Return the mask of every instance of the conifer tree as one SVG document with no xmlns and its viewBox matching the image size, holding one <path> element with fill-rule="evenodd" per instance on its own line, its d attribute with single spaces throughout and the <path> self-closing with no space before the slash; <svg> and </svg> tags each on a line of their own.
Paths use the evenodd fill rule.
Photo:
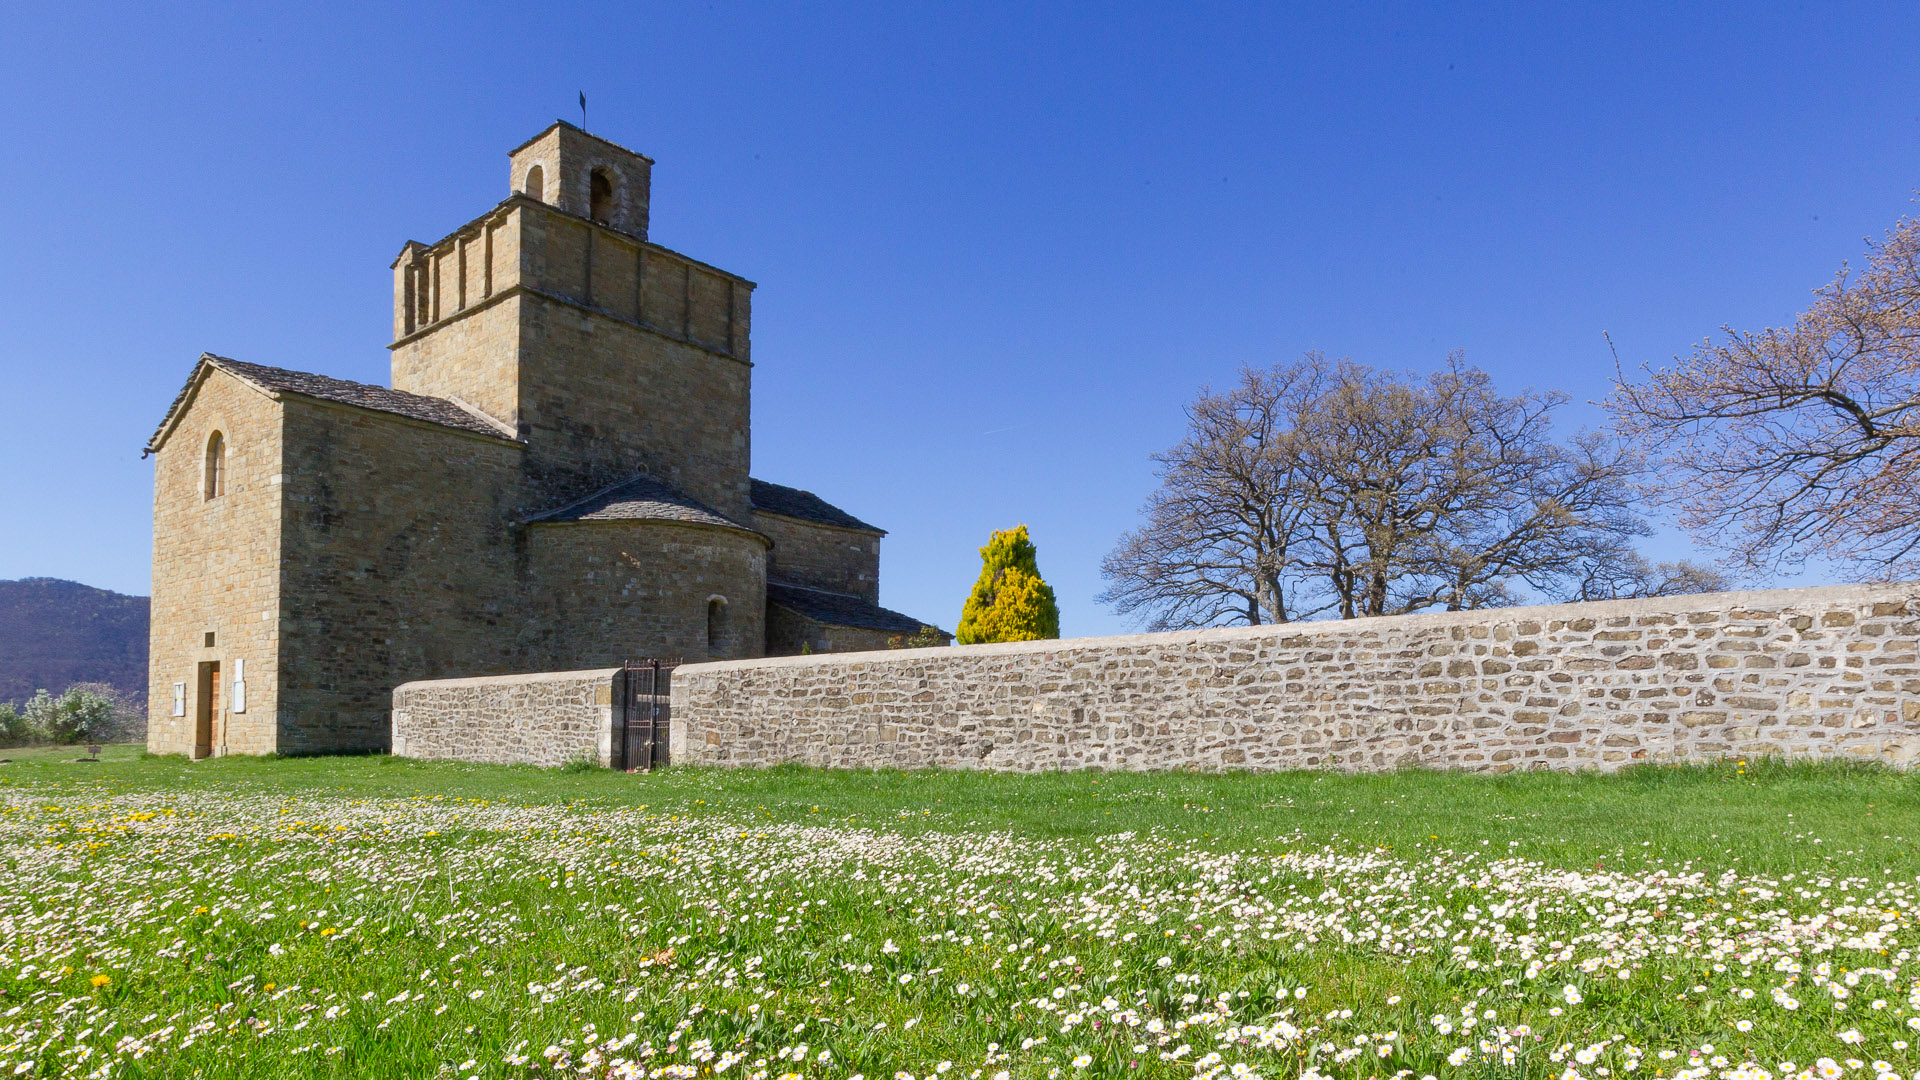
<svg viewBox="0 0 1920 1080">
<path fill-rule="evenodd" d="M 1037 565 L 1037 552 L 1024 524 L 1010 530 L 996 531 L 981 552 L 983 568 L 964 606 L 956 637 L 957 643 L 968 644 L 1059 638 L 1059 613 L 1053 590 L 1041 577 Z"/>
</svg>

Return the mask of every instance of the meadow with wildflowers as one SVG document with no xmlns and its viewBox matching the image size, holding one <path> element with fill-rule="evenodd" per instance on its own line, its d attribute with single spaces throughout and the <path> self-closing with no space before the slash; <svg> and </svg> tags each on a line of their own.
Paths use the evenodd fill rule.
<svg viewBox="0 0 1920 1080">
<path fill-rule="evenodd" d="M 841 1078 L 935 1080 L 1138 1076 L 1523 1080 L 1913 1080 L 1920 1041 L 1920 788 L 1903 774 L 1863 766 L 1762 763 L 1634 770 L 1614 776 L 1052 774 L 669 770 L 645 776 L 421 763 L 382 758 L 181 762 L 126 750 L 89 764 L 55 752 L 16 753 L 0 774 L 0 1076 Z"/>
</svg>

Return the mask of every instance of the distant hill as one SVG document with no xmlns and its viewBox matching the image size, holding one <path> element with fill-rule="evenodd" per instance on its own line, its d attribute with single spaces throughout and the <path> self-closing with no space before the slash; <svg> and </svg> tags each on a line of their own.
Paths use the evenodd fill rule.
<svg viewBox="0 0 1920 1080">
<path fill-rule="evenodd" d="M 150 600 L 53 578 L 29 578 L 0 581 L 0 702 L 24 702 L 41 688 L 57 694 L 74 682 L 105 682 L 145 701 L 148 659 Z"/>
</svg>

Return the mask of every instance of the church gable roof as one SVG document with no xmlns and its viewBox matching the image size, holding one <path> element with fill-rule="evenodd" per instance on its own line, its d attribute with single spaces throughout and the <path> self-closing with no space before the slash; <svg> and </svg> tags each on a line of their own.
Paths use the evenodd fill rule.
<svg viewBox="0 0 1920 1080">
<path fill-rule="evenodd" d="M 868 602 L 860 597 L 774 581 L 769 579 L 766 586 L 768 603 L 789 609 L 820 624 L 907 634 L 917 633 L 925 623 L 906 615 Z"/>
<path fill-rule="evenodd" d="M 528 524 L 639 520 L 668 521 L 719 527 L 749 532 L 755 531 L 684 495 L 669 485 L 644 475 L 637 475 L 578 501 L 528 518 Z"/>
<path fill-rule="evenodd" d="M 192 396 L 192 392 L 210 370 L 223 370 L 260 390 L 273 394 L 292 394 L 355 407 L 496 438 L 511 438 L 501 425 L 451 400 L 408 393 L 378 386 L 203 354 L 189 379 L 168 410 L 146 449 L 154 453 Z"/>
<path fill-rule="evenodd" d="M 843 528 L 885 535 L 885 530 L 867 523 L 836 507 L 810 492 L 757 479 L 751 479 L 750 501 L 755 510 Z M 917 625 L 909 629 L 917 630 Z"/>
</svg>

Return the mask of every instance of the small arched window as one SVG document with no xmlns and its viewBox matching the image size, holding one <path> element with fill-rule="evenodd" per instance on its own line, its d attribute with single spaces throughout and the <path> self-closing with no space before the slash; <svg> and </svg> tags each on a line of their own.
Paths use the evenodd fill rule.
<svg viewBox="0 0 1920 1080">
<path fill-rule="evenodd" d="M 226 490 L 226 450 L 223 436 L 217 430 L 209 438 L 206 449 L 204 476 L 204 498 L 210 500 L 224 495 Z"/>
<path fill-rule="evenodd" d="M 590 175 L 590 216 L 593 220 L 605 223 L 610 222 L 614 206 L 614 190 L 612 182 L 605 170 L 596 169 Z"/>
<path fill-rule="evenodd" d="M 727 602 L 724 597 L 714 596 L 709 599 L 707 606 L 707 650 L 709 655 L 716 656 L 722 653 L 725 649 L 727 638 Z"/>
<path fill-rule="evenodd" d="M 537 200 L 544 200 L 544 172 L 541 165 L 535 164 L 528 169 L 525 178 L 523 189 L 525 194 Z"/>
</svg>

